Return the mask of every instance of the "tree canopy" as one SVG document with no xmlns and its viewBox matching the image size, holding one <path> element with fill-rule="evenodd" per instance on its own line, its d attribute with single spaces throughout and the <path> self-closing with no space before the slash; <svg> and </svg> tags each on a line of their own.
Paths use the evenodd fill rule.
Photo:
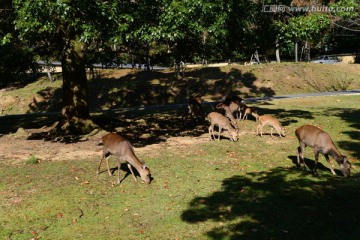
<svg viewBox="0 0 360 240">
<path fill-rule="evenodd" d="M 312 48 L 317 52 L 330 51 L 341 51 L 346 48 L 341 44 L 344 40 L 341 35 L 346 35 L 358 40 L 360 31 L 358 2 L 354 0 L 343 0 L 332 3 L 320 0 L 317 4 L 323 7 L 331 7 L 337 11 L 298 11 L 295 7 L 312 7 L 308 1 L 281 0 L 277 1 L 237 0 L 120 0 L 5 0 L 0 7 L 0 81 L 4 86 L 15 75 L 35 68 L 34 63 L 36 59 L 61 61 L 63 72 L 62 118 L 57 129 L 64 133 L 85 133 L 96 127 L 91 121 L 88 106 L 88 92 L 85 68 L 88 64 L 117 60 L 127 62 L 131 61 L 139 63 L 150 60 L 154 63 L 170 66 L 176 61 L 199 62 L 204 61 L 247 60 L 256 49 L 263 55 L 271 57 L 275 54 L 275 49 L 280 50 L 283 55 L 290 56 L 295 42 L 301 42 Z M 346 51 L 359 52 L 359 47 L 354 43 L 347 46 Z M 279 11 L 265 11 L 269 9 Z"/>
</svg>

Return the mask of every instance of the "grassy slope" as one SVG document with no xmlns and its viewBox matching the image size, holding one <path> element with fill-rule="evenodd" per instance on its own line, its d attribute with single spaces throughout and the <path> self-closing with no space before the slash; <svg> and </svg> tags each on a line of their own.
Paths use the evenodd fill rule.
<svg viewBox="0 0 360 240">
<path fill-rule="evenodd" d="M 360 65 L 340 64 L 336 65 L 297 63 L 282 63 L 280 64 L 264 64 L 257 66 L 246 66 L 234 65 L 218 68 L 219 67 L 189 69 L 185 74 L 185 78 L 177 79 L 172 71 L 168 70 L 150 73 L 136 70 L 111 70 L 99 71 L 99 76 L 89 82 L 90 94 L 90 106 L 93 111 L 108 109 L 116 109 L 124 107 L 159 105 L 175 103 L 186 103 L 189 96 L 200 95 L 207 101 L 215 101 L 223 99 L 227 95 L 236 94 L 244 97 L 269 96 L 308 92 L 360 89 Z M 5 114 L 52 111 L 58 111 L 60 106 L 61 92 L 61 80 L 51 83 L 45 78 L 12 91 L 0 91 L 1 100 L 0 109 Z"/>
<path fill-rule="evenodd" d="M 43 162 L 39 164 L 16 165 L 10 167 L 4 163 L 0 163 L 0 170 L 3 179 L 0 183 L 1 216 L 0 239 L 27 239 L 41 237 L 45 239 L 316 239 L 336 239 L 344 236 L 348 239 L 359 239 L 360 231 L 357 226 L 360 210 L 357 205 L 360 200 L 358 167 L 359 151 L 359 107 L 360 96 L 317 97 L 304 99 L 287 99 L 258 103 L 261 113 L 268 113 L 278 117 L 287 128 L 288 136 L 282 139 L 266 135 L 262 138 L 255 136 L 256 122 L 246 121 L 240 123 L 241 135 L 239 141 L 234 143 L 224 139 L 219 142 L 208 142 L 195 144 L 164 145 L 160 150 L 139 155 L 151 168 L 155 180 L 149 185 L 135 184 L 129 175 L 121 186 L 111 186 L 117 177 L 108 177 L 106 173 L 95 175 L 95 170 L 98 159 L 86 159 L 68 162 Z M 321 158 L 318 170 L 319 176 L 299 171 L 293 163 L 297 145 L 293 132 L 301 124 L 312 124 L 320 126 L 330 133 L 342 152 L 348 155 L 354 165 L 353 176 L 349 179 L 331 176 L 326 162 Z M 308 148 L 305 154 L 310 167 L 313 163 L 313 152 Z"/>
</svg>

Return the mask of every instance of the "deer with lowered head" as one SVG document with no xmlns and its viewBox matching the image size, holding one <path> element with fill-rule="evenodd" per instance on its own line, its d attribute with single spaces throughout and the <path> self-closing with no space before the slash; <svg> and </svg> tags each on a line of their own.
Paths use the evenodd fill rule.
<svg viewBox="0 0 360 240">
<path fill-rule="evenodd" d="M 232 127 L 234 126 L 232 126 L 227 118 L 221 114 L 217 112 L 212 112 L 208 114 L 207 118 L 210 122 L 210 125 L 208 129 L 209 131 L 209 136 L 211 140 L 213 136 L 214 140 L 215 139 L 214 128 L 215 125 L 217 125 L 219 129 L 218 136 L 218 142 L 220 139 L 220 134 L 222 130 L 223 129 L 227 130 L 232 141 L 237 141 L 238 131 L 239 130 Z"/>
<path fill-rule="evenodd" d="M 240 117 L 241 111 L 241 107 L 243 100 L 241 97 L 237 96 L 229 96 L 231 97 L 226 97 L 224 101 L 215 105 L 215 109 L 218 110 L 224 110 L 228 118 L 233 122 L 233 118 L 234 116 L 236 120 L 237 119 Z M 231 117 L 230 114 L 229 114 L 231 111 Z M 228 107 L 228 109 L 225 108 Z"/>
<path fill-rule="evenodd" d="M 129 169 L 135 182 L 137 182 L 136 176 L 134 174 L 132 167 L 136 169 L 140 175 L 141 178 L 144 182 L 149 184 L 151 180 L 151 176 L 149 168 L 147 167 L 145 163 L 139 161 L 134 152 L 133 146 L 124 138 L 115 133 L 109 133 L 103 136 L 101 141 L 103 145 L 102 157 L 99 163 L 97 171 L 98 175 L 100 172 L 100 167 L 105 157 L 106 159 L 107 170 L 110 177 L 112 174 L 109 167 L 109 158 L 111 154 L 119 158 L 118 165 L 118 184 L 120 184 L 120 168 L 122 162 L 126 162 Z"/>
<path fill-rule="evenodd" d="M 311 125 L 303 125 L 295 130 L 295 134 L 299 142 L 299 146 L 297 149 L 297 163 L 300 167 L 300 160 L 302 161 L 305 169 L 306 169 L 306 165 L 304 161 L 304 151 L 306 146 L 314 148 L 315 154 L 315 163 L 313 171 L 316 175 L 316 167 L 318 160 L 319 153 L 322 153 L 325 157 L 330 166 L 330 169 L 333 175 L 337 175 L 336 174 L 330 162 L 329 156 L 331 156 L 338 164 L 342 172 L 345 177 L 349 177 L 350 175 L 351 164 L 348 160 L 346 156 L 342 155 L 337 148 L 331 138 L 330 135 L 319 128 Z"/>
<path fill-rule="evenodd" d="M 259 124 L 257 127 L 256 135 L 259 135 L 259 131 L 262 138 L 263 131 L 263 127 L 267 125 L 269 125 L 271 128 L 270 135 L 273 136 L 272 131 L 273 133 L 273 127 L 278 133 L 280 138 L 284 137 L 286 136 L 286 132 L 284 127 L 281 124 L 275 117 L 268 115 L 260 115 L 262 116 L 256 115 L 259 122 Z"/>
<path fill-rule="evenodd" d="M 225 115 L 230 121 L 232 125 L 236 128 L 238 128 L 238 126 L 235 118 L 234 117 L 234 112 L 238 110 L 239 109 L 239 105 L 235 104 L 237 103 L 231 102 L 229 106 L 224 103 L 218 103 L 215 105 L 215 109 Z"/>
</svg>

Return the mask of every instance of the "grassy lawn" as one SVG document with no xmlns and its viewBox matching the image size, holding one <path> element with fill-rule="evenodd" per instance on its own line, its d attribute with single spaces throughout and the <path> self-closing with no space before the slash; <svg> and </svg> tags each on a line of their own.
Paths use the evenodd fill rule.
<svg viewBox="0 0 360 240">
<path fill-rule="evenodd" d="M 240 138 L 238 142 L 230 142 L 225 136 L 220 142 L 211 141 L 194 144 L 164 145 L 157 151 L 146 154 L 138 154 L 150 167 L 154 180 L 150 185 L 135 183 L 129 175 L 120 185 L 113 185 L 117 176 L 109 177 L 105 172 L 95 175 L 98 159 L 87 159 L 68 161 L 43 161 L 37 164 L 33 163 L 10 165 L 0 161 L 1 179 L 0 183 L 1 215 L 0 239 L 273 239 L 359 239 L 360 233 L 358 226 L 360 194 L 358 163 L 360 156 L 360 112 L 359 107 L 360 95 L 346 96 L 317 97 L 302 99 L 286 99 L 254 103 L 261 114 L 271 114 L 279 118 L 287 130 L 287 137 L 282 139 L 265 134 L 262 138 L 255 136 L 256 123 L 251 120 L 240 122 Z M 338 176 L 332 176 L 324 157 L 320 157 L 318 176 L 297 169 L 294 163 L 298 144 L 294 134 L 295 129 L 304 124 L 317 125 L 329 133 L 342 153 L 348 156 L 353 165 L 352 176 L 348 179 Z M 308 148 L 305 155 L 308 166 L 313 166 L 314 152 Z M 337 164 L 333 161 L 334 168 L 338 169 Z M 270 129 L 264 128 L 268 134 Z"/>
</svg>

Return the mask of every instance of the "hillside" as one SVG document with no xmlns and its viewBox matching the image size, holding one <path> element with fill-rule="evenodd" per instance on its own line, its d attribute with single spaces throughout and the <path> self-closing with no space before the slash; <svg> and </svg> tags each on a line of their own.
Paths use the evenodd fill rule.
<svg viewBox="0 0 360 240">
<path fill-rule="evenodd" d="M 204 67 L 187 69 L 184 77 L 176 78 L 172 69 L 148 73 L 140 70 L 121 69 L 117 70 L 97 70 L 97 76 L 89 81 L 91 111 L 107 110 L 128 107 L 162 105 L 176 103 L 185 103 L 190 96 L 198 95 L 203 97 L 205 101 L 215 101 L 223 99 L 227 95 L 238 95 L 244 98 L 315 92 L 360 89 L 360 65 L 352 64 L 339 64 L 335 65 L 300 63 L 273 63 L 252 66 L 232 65 L 221 67 Z M 15 114 L 36 112 L 59 111 L 61 104 L 61 75 L 57 75 L 55 82 L 51 83 L 46 77 L 42 77 L 24 86 L 0 90 L 0 109 L 3 114 Z"/>
</svg>

